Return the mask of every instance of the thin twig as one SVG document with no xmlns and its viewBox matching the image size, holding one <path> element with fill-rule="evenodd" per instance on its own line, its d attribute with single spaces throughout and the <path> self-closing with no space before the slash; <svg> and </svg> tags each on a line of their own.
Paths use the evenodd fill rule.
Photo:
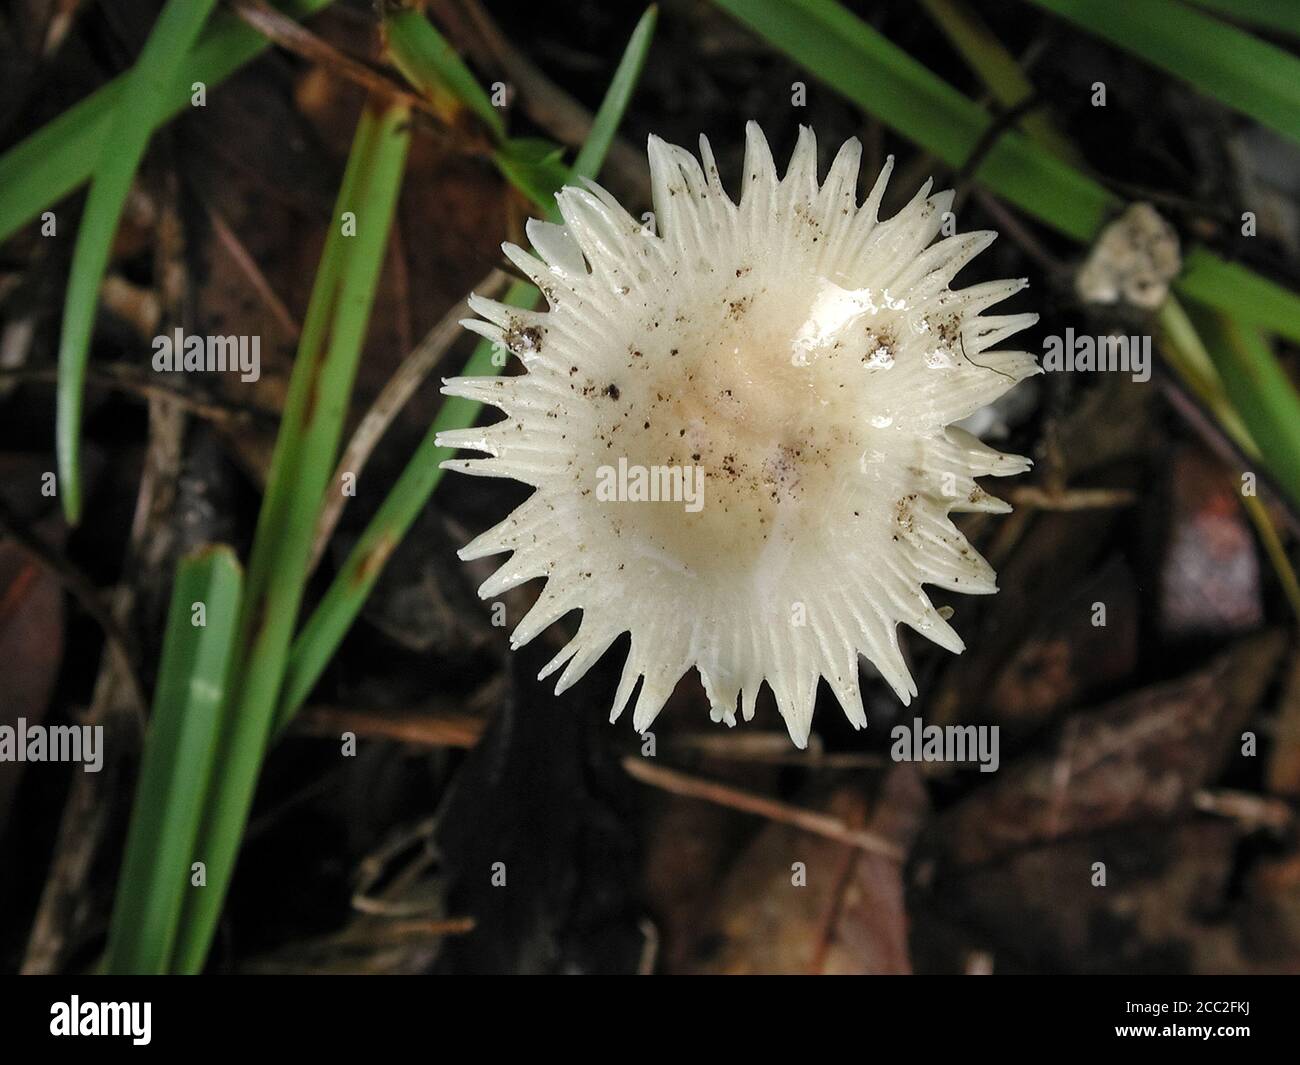
<svg viewBox="0 0 1300 1065">
<path fill-rule="evenodd" d="M 406 965 L 385 951 L 415 947 L 444 937 L 468 934 L 474 930 L 477 921 L 469 916 L 440 918 L 386 919 L 362 916 L 340 931 L 297 941 L 271 954 L 240 964 L 238 971 L 243 974 L 283 974 L 287 972 L 302 974 L 346 972 L 350 974 L 365 973 L 390 974 L 396 971 L 407 971 Z M 411 972 L 422 971 L 424 966 L 417 962 Z M 355 960 L 359 952 L 369 956 L 359 962 Z"/>
<path fill-rule="evenodd" d="M 1300 517 L 1293 508 L 1287 496 L 1277 487 L 1270 474 L 1255 460 L 1246 455 L 1230 437 L 1203 411 L 1198 403 L 1171 373 L 1157 373 L 1157 380 L 1162 393 L 1173 408 L 1204 442 L 1230 469 L 1255 473 L 1259 489 L 1284 517 L 1285 523 L 1293 535 L 1300 536 Z"/>
<path fill-rule="evenodd" d="M 312 778 L 304 785 L 274 806 L 251 819 L 244 833 L 244 845 L 260 838 L 270 831 L 281 825 L 286 816 L 314 801 L 337 791 L 342 786 L 340 779 L 343 775 L 339 768 Z"/>
<path fill-rule="evenodd" d="M 414 343 L 413 336 L 410 289 L 410 278 L 400 218 L 394 217 L 390 230 L 388 251 L 390 256 L 393 282 L 391 287 L 395 306 L 395 326 L 399 351 L 410 351 Z"/>
<path fill-rule="evenodd" d="M 1193 795 L 1193 804 L 1197 810 L 1237 821 L 1249 830 L 1265 828 L 1278 833 L 1286 831 L 1294 821 L 1294 810 L 1283 800 L 1241 791 L 1225 789 L 1201 789 Z"/>
<path fill-rule="evenodd" d="M 642 782 L 680 796 L 699 799 L 796 827 L 802 830 L 901 862 L 904 855 L 900 848 L 879 836 L 861 829 L 854 829 L 837 817 L 742 791 L 716 781 L 694 776 L 669 768 L 657 766 L 640 756 L 626 756 L 621 763 L 627 773 Z"/>
<path fill-rule="evenodd" d="M 433 815 L 401 829 L 362 860 L 357 871 L 357 885 L 351 900 L 352 908 L 363 914 L 379 917 L 411 918 L 425 916 L 437 910 L 437 901 L 405 902 L 401 901 L 424 873 L 436 864 L 436 854 L 430 843 L 438 821 Z M 371 894 L 391 864 L 417 844 L 423 844 L 413 860 L 393 875 L 386 887 L 378 894 Z"/>
<path fill-rule="evenodd" d="M 198 417 L 219 424 L 255 419 L 273 423 L 279 418 L 275 411 L 251 404 L 199 399 L 177 388 L 146 379 L 138 368 L 124 363 L 99 363 L 88 366 L 86 380 L 89 387 L 115 391 L 147 400 L 165 400 Z M 52 366 L 31 368 L 0 369 L 0 382 L 55 384 L 58 379 L 58 370 Z"/>
<path fill-rule="evenodd" d="M 215 206 L 204 198 L 203 205 L 219 241 L 239 269 L 247 278 L 268 309 L 289 335 L 296 340 L 301 332 L 301 326 L 274 290 L 255 260 Z"/>
<path fill-rule="evenodd" d="M 840 920 L 848 890 L 861 855 L 860 851 L 853 847 L 843 847 L 840 853 L 832 886 L 831 897 L 819 924 L 808 969 L 809 975 L 822 975 L 835 937 L 836 928 Z"/>
<path fill-rule="evenodd" d="M 394 941 L 401 942 L 413 938 L 418 939 L 467 934 L 473 931 L 477 921 L 472 915 L 439 919 L 399 919 L 361 924 L 323 939 L 320 943 L 336 948 L 342 948 Z"/>
<path fill-rule="evenodd" d="M 995 196 L 983 188 L 975 187 L 972 192 L 973 197 L 996 221 L 1000 229 L 1006 232 L 1029 258 L 1034 261 L 1050 278 L 1067 278 L 1071 272 L 1069 265 L 1052 255 L 1035 236 L 1029 226 L 1022 222 L 1017 213 L 1009 209 Z"/>
<path fill-rule="evenodd" d="M 996 110 L 990 125 L 983 131 L 969 155 L 953 177 L 952 184 L 956 191 L 954 203 L 958 205 L 963 202 L 969 190 L 968 185 L 989 154 L 1005 134 L 1017 126 L 1022 118 L 1044 106 L 1045 100 L 1036 92 L 1011 107 Z"/>
<path fill-rule="evenodd" d="M 1119 489 L 1072 489 L 1052 490 L 1030 485 L 1014 487 L 1007 492 L 1007 499 L 1017 507 L 1030 507 L 1041 510 L 1062 512 L 1092 509 L 1103 509 L 1124 507 L 1136 505 L 1137 495 L 1134 491 Z"/>
<path fill-rule="evenodd" d="M 425 337 L 405 358 L 376 398 L 356 428 L 338 464 L 316 527 L 310 566 L 314 571 L 350 497 L 341 491 L 343 475 L 350 474 L 357 481 L 375 447 L 391 423 L 463 330 L 458 322 L 470 314 L 466 300 L 461 300 L 449 310 Z M 504 272 L 494 269 L 474 290 L 495 297 L 511 279 Z"/>
<path fill-rule="evenodd" d="M 47 26 L 41 52 L 44 58 L 49 58 L 56 53 L 72 28 L 84 0 L 57 0 Z"/>
<path fill-rule="evenodd" d="M 293 727 L 293 732 L 317 736 L 337 737 L 349 731 L 361 737 L 393 740 L 419 747 L 436 748 L 472 748 L 479 742 L 485 727 L 484 718 L 467 714 L 452 714 L 415 711 L 386 711 L 376 712 L 358 711 L 339 706 L 313 705 L 304 709 L 296 718 Z"/>
<path fill-rule="evenodd" d="M 468 748 L 475 746 L 482 736 L 491 713 L 502 702 L 507 684 L 503 676 L 496 675 L 466 697 L 440 697 L 418 706 L 393 710 L 367 710 L 319 704 L 306 706 L 295 718 L 290 730 L 304 735 L 338 737 L 344 732 L 352 732 L 363 738 L 387 739 L 427 748 L 455 747 Z"/>
<path fill-rule="evenodd" d="M 783 732 L 718 733 L 714 732 L 688 733 L 673 737 L 670 744 L 674 752 L 687 752 L 712 758 L 745 762 L 799 766 L 814 770 L 880 768 L 888 764 L 880 755 L 848 752 L 828 754 L 816 737 L 810 737 L 808 750 L 792 749 L 787 734 Z"/>
<path fill-rule="evenodd" d="M 1300 581 L 1282 540 L 1269 515 L 1268 510 L 1257 496 L 1240 495 L 1240 502 L 1254 526 L 1271 564 L 1296 617 L 1300 620 Z"/>
<path fill-rule="evenodd" d="M 409 91 L 395 80 L 337 49 L 294 20 L 273 8 L 264 0 L 230 0 L 230 4 L 239 18 L 277 45 L 323 67 L 327 70 L 357 84 L 382 99 L 394 99 L 433 117 L 442 125 L 442 117 L 429 101 Z"/>
</svg>

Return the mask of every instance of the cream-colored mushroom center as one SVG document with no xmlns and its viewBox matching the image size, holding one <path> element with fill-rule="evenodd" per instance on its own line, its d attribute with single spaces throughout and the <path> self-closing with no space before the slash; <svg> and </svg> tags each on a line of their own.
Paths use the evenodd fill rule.
<svg viewBox="0 0 1300 1065">
<path fill-rule="evenodd" d="M 701 329 L 699 318 L 650 329 L 631 345 L 624 368 L 608 382 L 593 384 L 599 427 L 595 458 L 605 489 L 597 498 L 608 507 L 617 534 L 633 547 L 685 571 L 741 572 L 792 548 L 827 522 L 848 520 L 865 429 L 861 405 L 865 362 L 879 346 L 866 326 L 875 320 L 858 308 L 828 316 L 814 297 L 796 303 L 787 294 L 756 291 L 706 309 L 709 327 Z"/>
</svg>

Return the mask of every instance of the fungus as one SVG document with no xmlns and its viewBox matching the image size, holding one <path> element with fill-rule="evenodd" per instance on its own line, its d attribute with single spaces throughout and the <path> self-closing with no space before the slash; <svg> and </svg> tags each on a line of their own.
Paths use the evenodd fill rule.
<svg viewBox="0 0 1300 1065">
<path fill-rule="evenodd" d="M 952 277 L 994 239 L 992 231 L 935 240 L 953 195 L 924 188 L 890 220 L 877 219 L 892 156 L 863 204 L 857 202 L 860 143 L 848 140 L 819 185 L 814 135 L 805 127 L 782 179 L 759 126 L 749 123 L 740 202 L 725 193 L 708 141 L 700 138 L 700 158 L 651 136 L 649 154 L 656 225 L 643 225 L 594 182 L 556 195 L 564 225 L 530 220 L 526 233 L 537 255 L 506 244 L 506 255 L 552 299 L 548 311 L 526 312 L 475 296 L 467 327 L 518 354 L 526 372 L 505 379 L 453 378 L 442 392 L 496 405 L 507 417 L 491 426 L 441 434 L 437 443 L 489 455 L 443 463 L 464 473 L 514 478 L 536 489 L 512 514 L 459 551 L 464 560 L 510 552 L 511 556 L 478 591 L 486 599 L 539 576 L 546 584 L 510 639 L 517 649 L 571 610 L 582 611 L 576 634 L 539 676 L 560 672 L 557 695 L 578 680 L 624 631 L 631 642 L 609 719 L 616 720 L 640 683 L 632 724 L 644 732 L 690 667 L 698 670 L 716 722 L 752 718 L 758 689 L 766 681 L 796 746 L 806 746 L 819 678 L 825 678 L 855 728 L 867 725 L 859 687 L 859 655 L 868 659 L 905 705 L 917 691 L 898 643 L 899 621 L 956 654 L 964 644 L 921 586 L 971 593 L 995 592 L 995 574 L 949 519 L 949 512 L 1010 510 L 976 484 L 976 476 L 1020 474 L 1030 461 L 998 453 L 954 425 L 1040 369 L 1028 353 L 989 350 L 1037 319 L 1033 314 L 985 315 L 1026 283 L 1010 279 L 951 289 Z M 656 491 L 593 492 L 602 478 L 622 486 L 629 470 L 652 479 Z M 675 493 L 694 484 L 698 472 L 702 496 L 694 507 Z"/>
</svg>

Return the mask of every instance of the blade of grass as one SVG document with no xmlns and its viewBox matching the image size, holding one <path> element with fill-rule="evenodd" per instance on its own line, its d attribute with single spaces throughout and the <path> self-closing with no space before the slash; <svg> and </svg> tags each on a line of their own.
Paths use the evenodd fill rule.
<svg viewBox="0 0 1300 1065">
<path fill-rule="evenodd" d="M 1300 61 L 1286 52 L 1212 16 L 1172 0 L 1028 0 L 1034 4 L 1138 56 L 1158 68 L 1189 83 L 1198 90 L 1294 140 L 1300 141 Z"/>
<path fill-rule="evenodd" d="M 1259 454 L 1279 485 L 1296 505 L 1300 505 L 1300 395 L 1274 356 L 1269 345 L 1258 330 L 1218 313 L 1212 313 L 1193 306 L 1190 312 L 1229 397 L 1257 446 Z"/>
<path fill-rule="evenodd" d="M 631 98 L 640 79 L 657 26 L 658 10 L 657 3 L 647 7 L 630 37 L 618 66 L 607 88 L 602 103 L 593 119 L 591 128 L 572 165 L 571 180 L 596 179 Z M 553 201 L 548 215 L 551 221 L 561 221 Z"/>
<path fill-rule="evenodd" d="M 493 155 L 493 160 L 501 174 L 543 212 L 554 202 L 554 194 L 565 182 L 570 169 L 563 162 L 563 148 L 541 138 L 508 138 Z"/>
<path fill-rule="evenodd" d="M 1247 454 L 1258 455 L 1254 443 L 1229 400 L 1213 363 L 1195 328 L 1175 296 L 1170 295 L 1158 313 L 1158 337 L 1162 353 L 1180 377 L 1215 415 L 1228 434 Z M 973 12 L 960 0 L 922 0 L 923 5 L 971 64 L 985 86 L 1003 106 L 1013 106 L 1032 91 L 1017 62 Z M 1077 154 L 1074 145 L 1060 134 L 1049 121 L 1025 129 L 1032 138 L 1047 147 L 1053 147 L 1047 141 L 1059 141 L 1070 156 Z"/>
<path fill-rule="evenodd" d="M 1001 106 L 1009 111 L 1035 95 L 1035 89 L 1015 58 L 1005 48 L 976 11 L 962 0 L 921 0 L 922 6 Z M 1061 159 L 1077 166 L 1082 162 L 1078 152 L 1070 141 L 1059 133 L 1047 116 L 1041 112 L 1032 112 L 1019 119 L 1018 126 L 1032 139 Z"/>
<path fill-rule="evenodd" d="M 412 8 L 385 16 L 385 32 L 390 57 L 412 85 L 435 101 L 450 95 L 485 121 L 497 146 L 491 157 L 505 180 L 546 213 L 553 210 L 554 195 L 572 171 L 562 161 L 563 148 L 547 139 L 531 137 L 508 138 L 499 110 L 449 44 L 422 13 Z M 625 52 L 625 56 L 640 56 L 633 65 L 621 65 L 616 77 L 629 78 L 633 85 L 639 76 L 649 40 L 658 14 L 653 6 L 642 16 Z M 609 92 L 617 94 L 621 89 L 612 85 Z"/>
<path fill-rule="evenodd" d="M 714 0 L 723 8 L 796 60 L 837 91 L 954 168 L 960 168 L 976 149 L 994 119 L 984 110 L 842 6 L 826 0 Z M 976 178 L 1026 212 L 1081 242 L 1090 240 L 1120 203 L 1105 187 L 1076 171 L 1012 128 L 996 140 L 977 171 Z"/>
<path fill-rule="evenodd" d="M 207 800 L 195 854 L 207 865 L 207 887 L 187 897 L 173 963 L 175 971 L 192 972 L 202 969 L 229 885 L 270 732 L 293 629 L 303 594 L 314 527 L 332 470 L 396 204 L 410 136 L 410 110 L 405 104 L 370 100 L 362 112 L 310 300 L 253 545 L 240 624 L 234 679 L 223 713 L 219 763 L 222 767 Z M 344 218 L 355 220 L 355 235 L 344 234 Z"/>
<path fill-rule="evenodd" d="M 77 524 L 81 512 L 80 435 L 86 364 L 102 279 L 105 274 L 123 206 L 155 126 L 161 121 L 166 91 L 173 84 L 186 54 L 194 43 L 216 0 L 168 0 L 158 17 L 138 59 L 129 74 L 111 125 L 109 137 L 98 162 L 76 240 L 65 300 L 58 357 L 59 373 L 56 397 L 56 448 L 63 513 L 69 524 Z"/>
<path fill-rule="evenodd" d="M 714 0 L 721 7 L 797 61 L 838 92 L 953 167 L 962 167 L 993 121 L 986 112 L 833 0 Z M 974 177 L 992 191 L 1063 234 L 1089 244 L 1120 203 L 1109 191 L 1015 130 L 1008 130 L 994 143 Z M 1300 297 L 1202 248 L 1192 248 L 1184 259 L 1184 271 L 1176 283 L 1180 291 L 1300 342 Z"/>
<path fill-rule="evenodd" d="M 1300 5 L 1293 0 L 1189 0 L 1192 3 L 1244 24 L 1253 25 L 1259 28 L 1284 32 L 1300 38 Z"/>
<path fill-rule="evenodd" d="M 1256 454 L 1253 442 L 1229 401 L 1209 355 L 1189 318 L 1175 297 L 1170 295 L 1158 313 L 1158 338 L 1162 352 L 1178 374 L 1205 405 L 1211 409 L 1234 441 L 1249 454 Z M 923 6 L 971 65 L 987 89 L 1006 107 L 1014 106 L 1033 90 L 1014 58 L 962 0 L 922 0 Z M 1060 134 L 1050 122 L 1045 121 L 1040 125 L 1026 128 L 1027 135 L 1047 148 L 1049 139 L 1061 141 L 1070 157 L 1077 153 L 1074 145 Z"/>
<path fill-rule="evenodd" d="M 127 71 L 100 88 L 0 156 L 0 243 L 6 240 L 26 224 L 88 180 L 109 139 L 111 126 L 131 73 Z M 211 88 L 267 49 L 270 43 L 227 11 L 215 10 L 194 47 L 188 52 L 175 78 L 160 99 L 160 122 L 174 116 L 190 103 L 193 82 L 201 82 Z M 304 18 L 329 5 L 334 0 L 280 0 L 276 7 L 295 18 Z"/>
<path fill-rule="evenodd" d="M 1242 495 L 1242 504 L 1255 527 L 1262 544 L 1296 618 L 1300 620 L 1300 581 L 1267 507 L 1258 496 Z"/>
<path fill-rule="evenodd" d="M 1162 355 L 1196 397 L 1205 405 L 1234 443 L 1248 456 L 1258 459 L 1259 451 L 1247 428 L 1230 401 L 1221 379 L 1201 337 L 1179 301 L 1171 295 L 1161 307 L 1157 317 L 1157 335 Z"/>
<path fill-rule="evenodd" d="M 438 433 L 472 425 L 481 411 L 481 404 L 453 396 L 444 402 L 436 419 L 293 644 L 276 720 L 277 733 L 285 727 L 310 693 L 362 607 L 390 555 L 443 478 L 440 463 L 453 453 L 435 444 Z M 635 88 L 653 36 L 658 9 L 651 5 L 638 23 L 597 113 L 589 137 L 577 157 L 569 179 L 595 178 Z M 479 342 L 461 374 L 468 376 L 487 376 L 499 373 L 491 343 Z M 505 293 L 504 302 L 521 307 L 533 307 L 541 296 L 533 286 L 518 281 Z M 553 201 L 547 216 L 558 219 Z"/>
<path fill-rule="evenodd" d="M 1197 302 L 1214 307 L 1239 319 L 1300 342 L 1300 300 L 1289 290 L 1256 274 L 1242 265 L 1224 260 L 1203 248 L 1194 246 L 1185 254 L 1183 271 L 1174 284 L 1181 293 Z"/>
<path fill-rule="evenodd" d="M 418 8 L 386 14 L 383 26 L 388 53 L 394 64 L 414 87 L 453 119 L 462 108 L 473 112 L 486 126 L 495 145 L 491 158 L 501 175 L 528 199 L 544 209 L 567 172 L 562 160 L 563 147 L 541 138 L 509 138 L 500 112 L 451 45 Z"/>
<path fill-rule="evenodd" d="M 1171 296 L 1161 309 L 1159 316 L 1159 338 L 1163 355 L 1183 380 L 1214 415 L 1224 430 L 1247 459 L 1258 462 L 1265 460 L 1229 396 L 1224 381 L 1196 327 L 1175 298 Z M 1242 494 L 1242 504 L 1254 526 L 1296 618 L 1300 618 L 1300 582 L 1268 509 L 1258 496 Z M 1227 323 L 1231 320 L 1210 310 L 1196 308 L 1198 318 L 1204 323 L 1211 318 Z M 1255 397 L 1241 399 L 1253 408 L 1257 401 Z M 1264 466 L 1272 473 L 1275 467 L 1265 461 Z M 1270 353 L 1266 352 L 1268 362 L 1275 364 Z"/>
<path fill-rule="evenodd" d="M 442 479 L 441 463 L 456 453 L 451 449 L 437 447 L 435 441 L 437 434 L 474 425 L 483 405 L 460 397 L 447 398 L 415 453 L 356 543 L 322 599 L 294 641 L 275 722 L 276 733 L 285 727 L 310 693 L 365 602 L 386 563 Z M 490 341 L 480 341 L 461 373 L 466 376 L 493 376 L 501 369 L 493 362 L 494 348 Z M 534 307 L 541 294 L 531 284 L 516 282 L 504 293 L 503 302 L 522 308 Z"/>
<path fill-rule="evenodd" d="M 189 884 L 202 801 L 212 771 L 222 698 L 225 692 L 239 606 L 241 571 L 233 552 L 225 546 L 203 549 L 179 561 L 167 619 L 157 684 L 109 933 L 104 968 L 108 974 L 153 974 L 166 972 L 174 943 L 183 899 Z M 203 603 L 203 625 L 195 624 L 194 608 Z"/>
<path fill-rule="evenodd" d="M 394 64 L 413 86 L 452 117 L 462 104 L 470 110 L 486 125 L 498 145 L 506 139 L 505 125 L 501 114 L 456 51 L 420 10 L 413 8 L 384 15 L 383 27 L 388 53 Z"/>
</svg>

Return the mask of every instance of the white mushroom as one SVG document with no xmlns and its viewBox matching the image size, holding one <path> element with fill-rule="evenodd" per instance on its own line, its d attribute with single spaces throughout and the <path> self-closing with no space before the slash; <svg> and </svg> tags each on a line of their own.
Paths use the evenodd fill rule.
<svg viewBox="0 0 1300 1065">
<path fill-rule="evenodd" d="M 528 372 L 508 378 L 451 378 L 442 391 L 496 405 L 507 417 L 491 426 L 441 434 L 439 444 L 485 452 L 492 457 L 451 460 L 445 466 L 472 474 L 515 478 L 536 488 L 526 502 L 459 552 L 464 559 L 513 552 L 479 591 L 485 599 L 538 576 L 546 585 L 511 637 L 516 648 L 571 610 L 583 612 L 577 634 L 540 675 L 562 668 L 556 694 L 579 679 L 621 633 L 631 632 L 630 650 L 610 715 L 616 720 L 641 680 L 632 722 L 646 730 L 687 669 L 697 668 L 717 721 L 752 717 L 759 687 L 766 680 L 796 745 L 807 744 L 818 680 L 824 676 L 856 728 L 866 724 L 858 683 L 859 654 L 870 660 L 905 704 L 916 692 L 896 636 L 899 621 L 955 653 L 964 644 L 922 591 L 925 583 L 965 593 L 993 593 L 996 575 L 947 517 L 950 511 L 1007 511 L 974 478 L 1023 472 L 1029 460 L 998 453 L 952 425 L 1039 371 L 1032 355 L 988 349 L 1037 320 L 1034 314 L 987 315 L 982 312 L 1024 288 L 1024 281 L 994 281 L 953 291 L 949 282 L 996 234 L 981 231 L 934 241 L 953 196 L 923 188 L 902 211 L 883 223 L 877 217 L 892 158 L 860 207 L 856 194 L 861 145 L 847 141 L 819 186 L 814 135 L 805 127 L 782 180 L 758 125 L 749 123 L 740 204 L 725 193 L 707 141 L 701 137 L 701 158 L 652 136 L 649 153 L 657 227 L 634 219 L 599 185 L 564 189 L 557 198 L 564 226 L 531 221 L 526 232 L 539 258 L 508 244 L 505 253 L 543 291 L 550 309 L 529 313 L 476 296 L 468 326 L 518 355 Z"/>
</svg>

